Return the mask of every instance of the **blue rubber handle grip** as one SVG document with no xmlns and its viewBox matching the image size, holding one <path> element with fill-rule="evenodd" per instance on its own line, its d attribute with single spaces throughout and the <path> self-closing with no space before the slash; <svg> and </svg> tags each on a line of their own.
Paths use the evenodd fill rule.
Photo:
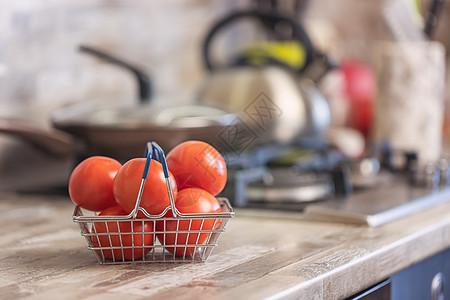
<svg viewBox="0 0 450 300">
<path fill-rule="evenodd" d="M 146 157 L 146 161 L 143 174 L 142 179 L 147 179 L 147 176 L 152 158 L 153 156 L 155 160 L 159 161 L 162 165 L 165 178 L 169 178 L 169 174 L 165 157 L 164 153 L 160 146 L 155 142 L 147 143 L 147 144 L 144 156 Z"/>
<path fill-rule="evenodd" d="M 167 165 L 164 153 L 162 149 L 156 142 L 152 142 L 153 149 L 156 151 L 158 160 L 162 165 L 165 178 L 169 178 L 169 174 Z"/>
<path fill-rule="evenodd" d="M 147 146 L 145 152 L 146 162 L 144 167 L 144 171 L 142 177 L 142 179 L 146 179 L 147 178 L 150 165 L 150 164 L 152 157 L 153 152 L 153 148 L 151 143 L 147 143 Z"/>
</svg>

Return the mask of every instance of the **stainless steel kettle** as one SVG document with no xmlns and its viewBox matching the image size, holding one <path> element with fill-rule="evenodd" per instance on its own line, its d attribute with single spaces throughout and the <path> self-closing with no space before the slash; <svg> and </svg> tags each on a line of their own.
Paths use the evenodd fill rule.
<svg viewBox="0 0 450 300">
<path fill-rule="evenodd" d="M 263 12 L 255 10 L 234 13 L 228 16 L 213 26 L 206 37 L 203 48 L 203 57 L 207 68 L 211 71 L 211 75 L 206 81 L 201 90 L 198 101 L 210 105 L 216 106 L 238 115 L 240 123 L 254 135 L 255 139 L 254 144 L 281 143 L 289 143 L 306 136 L 319 135 L 330 125 L 330 111 L 328 103 L 315 84 L 314 80 L 318 80 L 332 66 L 328 59 L 314 49 L 310 40 L 303 28 L 298 22 L 274 12 Z M 233 22 L 246 18 L 254 20 L 266 31 L 275 31 L 279 24 L 286 24 L 291 28 L 292 36 L 289 42 L 295 41 L 301 45 L 304 51 L 304 60 L 302 64 L 293 66 L 268 53 L 267 48 L 255 52 L 259 54 L 257 58 L 253 55 L 243 54 L 238 57 L 230 64 L 221 67 L 213 63 L 211 56 L 211 45 L 216 35 Z M 283 36 L 278 41 L 282 43 L 288 42 Z M 270 32 L 271 37 L 277 36 L 277 32 Z M 312 75 L 314 72 L 320 75 Z"/>
</svg>

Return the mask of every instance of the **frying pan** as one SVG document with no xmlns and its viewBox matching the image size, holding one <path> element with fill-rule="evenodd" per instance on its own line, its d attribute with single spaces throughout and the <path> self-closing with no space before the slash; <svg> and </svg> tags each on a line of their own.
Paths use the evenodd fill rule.
<svg viewBox="0 0 450 300">
<path fill-rule="evenodd" d="M 106 155 L 123 161 L 133 157 L 142 156 L 146 143 L 153 140 L 158 142 L 164 150 L 168 151 L 180 142 L 193 139 L 209 142 L 216 140 L 219 134 L 229 126 L 235 124 L 237 118 L 233 115 L 223 110 L 205 105 L 189 105 L 179 106 L 176 102 L 158 106 L 150 103 L 151 93 L 151 82 L 149 76 L 136 67 L 104 52 L 87 46 L 81 46 L 80 50 L 129 70 L 135 76 L 139 92 L 139 102 L 135 105 L 99 104 L 94 102 L 83 105 L 79 104 L 56 111 L 51 117 L 52 128 L 44 129 L 24 121 L 14 120 L 0 120 L 0 132 L 12 134 L 21 137 L 42 148 L 49 153 L 56 156 L 67 156 L 74 155 L 79 159 L 93 155 Z"/>
</svg>

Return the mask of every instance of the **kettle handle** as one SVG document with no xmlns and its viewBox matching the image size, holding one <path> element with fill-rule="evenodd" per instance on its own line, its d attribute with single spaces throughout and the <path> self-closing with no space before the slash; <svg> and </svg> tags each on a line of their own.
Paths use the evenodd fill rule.
<svg viewBox="0 0 450 300">
<path fill-rule="evenodd" d="M 264 12 L 257 10 L 246 10 L 232 13 L 214 25 L 207 34 L 203 44 L 202 55 L 206 68 L 211 71 L 218 69 L 211 61 L 210 52 L 211 45 L 214 37 L 218 32 L 231 23 L 235 22 L 236 20 L 248 18 L 255 18 L 264 23 L 270 22 L 273 23 L 284 22 L 289 24 L 292 28 L 294 39 L 300 42 L 305 47 L 306 57 L 304 65 L 299 68 L 296 72 L 301 73 L 310 65 L 316 52 L 308 35 L 301 24 L 290 18 L 273 12 Z"/>
</svg>

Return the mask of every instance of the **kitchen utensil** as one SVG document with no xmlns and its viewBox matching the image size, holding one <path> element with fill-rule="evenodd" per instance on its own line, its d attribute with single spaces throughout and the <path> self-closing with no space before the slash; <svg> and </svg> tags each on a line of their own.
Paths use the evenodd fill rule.
<svg viewBox="0 0 450 300">
<path fill-rule="evenodd" d="M 122 67 L 129 71 L 135 76 L 138 87 L 139 95 L 139 100 L 143 103 L 149 102 L 152 96 L 152 86 L 151 77 L 138 67 L 124 61 L 104 52 L 89 46 L 84 45 L 80 45 L 79 50 L 84 53 L 92 55 L 117 66 Z"/>
<path fill-rule="evenodd" d="M 77 206 L 74 211 L 73 217 L 73 221 L 78 223 L 81 233 L 86 239 L 89 249 L 92 250 L 97 259 L 100 264 L 110 264 L 140 262 L 186 262 L 205 261 L 217 243 L 220 234 L 225 231 L 226 225 L 229 219 L 234 217 L 234 211 L 226 198 L 218 198 L 222 208 L 222 212 L 218 213 L 180 213 L 176 208 L 172 193 L 170 188 L 167 189 L 170 202 L 170 206 L 165 209 L 160 215 L 149 215 L 144 208 L 140 207 L 140 203 L 144 188 L 147 175 L 152 158 L 158 161 L 162 164 L 165 178 L 169 188 L 168 179 L 169 175 L 164 153 L 160 146 L 154 142 L 147 144 L 145 157 L 147 158 L 139 191 L 137 197 L 135 207 L 129 215 L 123 216 L 84 216 L 81 208 Z M 202 223 L 208 219 L 213 219 L 214 223 L 211 230 L 190 230 L 186 232 L 178 231 L 178 233 L 186 233 L 199 236 L 201 234 L 209 234 L 204 244 L 196 243 L 191 243 L 184 245 L 161 245 L 157 240 L 157 234 L 172 234 L 175 232 L 165 231 L 157 231 L 156 223 L 164 222 L 164 229 L 167 221 L 175 221 L 179 224 L 188 221 L 192 224 L 193 220 L 203 220 Z M 105 234 L 109 237 L 109 245 L 103 245 L 106 243 L 101 243 L 100 238 L 105 235 L 96 231 L 96 224 L 103 224 L 107 230 L 111 221 L 114 224 L 124 224 L 121 222 L 129 222 L 133 224 L 142 222 L 142 228 L 144 228 L 144 222 L 149 222 L 153 223 L 153 231 L 134 232 L 134 226 L 130 226 L 132 232 L 108 232 Z M 128 246 L 122 245 L 122 238 L 128 234 L 139 235 L 152 235 L 153 239 L 152 245 Z M 188 255 L 185 249 L 182 256 L 177 256 L 166 251 L 166 248 L 172 248 L 188 247 L 195 247 L 193 253 Z M 140 258 L 134 258 L 135 249 L 149 250 L 148 254 Z M 131 260 L 125 261 L 123 251 L 127 249 L 131 249 L 133 256 Z M 115 245 L 110 241 L 119 235 L 120 246 Z M 122 250 L 122 254 L 120 259 L 115 257 L 116 249 Z M 107 250 L 112 255 L 112 259 L 107 259 L 104 254 Z M 174 217 L 165 217 L 166 214 L 170 209 Z M 138 212 L 142 212 L 145 217 L 138 217 Z M 186 238 L 186 244 L 191 239 Z"/>
<path fill-rule="evenodd" d="M 137 108 L 132 107 L 117 109 L 104 108 L 100 109 L 88 109 L 84 107 L 72 108 L 62 111 L 55 115 L 53 120 L 56 127 L 74 135 L 85 143 L 87 155 L 102 154 L 123 159 L 140 156 L 142 151 L 142 144 L 151 137 L 169 150 L 181 142 L 188 140 L 200 140 L 208 142 L 215 140 L 220 133 L 236 122 L 236 117 L 226 111 L 204 105 L 160 106 L 144 105 Z"/>
<path fill-rule="evenodd" d="M 74 145 L 74 139 L 70 134 L 54 129 L 45 129 L 24 121 L 11 119 L 2 119 L 0 122 L 0 132 L 19 136 L 35 145 L 56 156 L 66 156 L 72 153 Z"/>
<path fill-rule="evenodd" d="M 264 12 L 256 10 L 250 10 L 233 13 L 216 23 L 206 36 L 203 48 L 203 57 L 206 66 L 212 73 L 200 93 L 199 102 L 218 107 L 238 115 L 241 122 L 245 124 L 256 137 L 254 144 L 281 143 L 288 143 L 300 136 L 319 134 L 329 125 L 330 113 L 327 101 L 311 81 L 305 80 L 299 83 L 298 76 L 303 74 L 312 65 L 315 58 L 319 56 L 323 58 L 313 47 L 311 41 L 301 25 L 291 19 L 273 12 Z M 232 60 L 229 64 L 222 66 L 213 61 L 211 50 L 214 39 L 225 28 L 234 22 L 246 19 L 258 22 L 265 31 L 287 25 L 292 32 L 293 40 L 298 46 L 304 50 L 304 59 L 303 63 L 291 65 L 270 53 L 270 43 L 258 51 L 245 51 Z M 282 40 L 277 31 L 269 33 L 279 37 L 278 42 L 285 44 L 286 40 Z M 260 55 L 249 55 L 256 52 Z M 330 63 L 325 71 L 331 67 Z"/>
<path fill-rule="evenodd" d="M 408 152 L 416 152 L 421 165 L 430 162 L 437 162 L 441 156 L 442 131 L 444 104 L 445 60 L 445 50 L 442 43 L 427 41 L 425 42 L 379 42 L 374 45 L 373 63 L 377 79 L 377 99 L 375 103 L 375 116 L 372 137 L 373 141 L 378 142 L 389 141 L 393 149 Z"/>
<path fill-rule="evenodd" d="M 420 20 L 420 12 L 417 11 L 410 2 L 402 0 L 387 0 L 383 9 L 383 16 L 393 35 L 397 41 L 424 41 L 431 38 L 438 21 L 440 13 L 441 13 L 444 0 L 432 0 L 424 16 L 425 20 L 423 29 Z"/>
<path fill-rule="evenodd" d="M 411 4 L 406 1 L 402 0 L 387 0 L 384 4 L 382 15 L 388 26 L 395 40 L 402 42 L 409 41 L 425 41 L 427 37 L 422 29 L 417 17 L 414 16 L 415 12 Z"/>
<path fill-rule="evenodd" d="M 438 21 L 440 13 L 441 13 L 444 1 L 445 0 L 432 0 L 432 1 L 428 10 L 426 13 L 425 18 L 425 24 L 424 31 L 428 38 L 431 38 Z"/>
</svg>

